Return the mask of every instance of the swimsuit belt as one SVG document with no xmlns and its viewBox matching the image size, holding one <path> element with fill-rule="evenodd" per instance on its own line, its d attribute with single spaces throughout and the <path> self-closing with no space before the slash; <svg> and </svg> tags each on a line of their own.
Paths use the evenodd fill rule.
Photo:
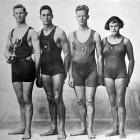
<svg viewBox="0 0 140 140">
<path fill-rule="evenodd" d="M 16 60 L 19 61 L 30 60 L 31 58 L 31 56 L 29 56 L 27 57 L 22 59 Z"/>
</svg>

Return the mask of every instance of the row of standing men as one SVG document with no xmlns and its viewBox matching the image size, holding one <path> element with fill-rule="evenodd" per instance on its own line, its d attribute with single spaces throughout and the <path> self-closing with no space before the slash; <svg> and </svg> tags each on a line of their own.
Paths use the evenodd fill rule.
<svg viewBox="0 0 140 140">
<path fill-rule="evenodd" d="M 93 131 L 93 125 L 95 110 L 95 105 L 94 103 L 96 90 L 97 86 L 101 85 L 105 86 L 108 94 L 111 106 L 113 122 L 113 130 L 105 136 L 120 135 L 121 138 L 125 138 L 125 120 L 126 116 L 125 99 L 126 89 L 130 81 L 131 76 L 133 72 L 134 64 L 133 48 L 129 39 L 120 34 L 120 29 L 123 28 L 123 22 L 119 17 L 115 16 L 110 17 L 105 24 L 105 29 L 110 31 L 112 33 L 101 41 L 100 35 L 94 30 L 89 27 L 87 21 L 89 18 L 89 8 L 85 5 L 80 5 L 76 7 L 76 18 L 79 26 L 80 27 L 69 35 L 68 40 L 64 31 L 52 23 L 53 15 L 51 7 L 47 5 L 43 5 L 40 9 L 40 18 L 43 24 L 43 27 L 39 34 L 31 27 L 26 24 L 26 19 L 27 13 L 26 9 L 23 5 L 19 4 L 13 7 L 13 15 L 16 21 L 17 25 L 9 34 L 5 51 L 5 55 L 7 62 L 11 64 L 12 76 L 12 82 L 18 101 L 20 107 L 21 127 L 17 130 L 7 133 L 10 135 L 23 134 L 23 139 L 31 139 L 31 123 L 33 114 L 32 91 L 35 78 L 37 87 L 43 86 L 47 96 L 51 121 L 51 129 L 42 133 L 39 136 L 58 135 L 58 139 L 66 139 L 65 126 L 65 116 L 66 112 L 62 94 L 64 82 L 68 72 L 69 78 L 68 85 L 74 89 L 79 107 L 81 127 L 78 132 L 72 133 L 71 136 L 83 135 L 87 135 L 89 139 L 95 138 Z M 126 53 L 129 61 L 128 70 L 127 69 L 125 59 Z M 61 50 L 64 54 L 64 62 L 61 57 Z M 95 58 L 95 50 L 97 55 L 97 61 Z M 32 54 L 34 54 L 34 60 L 31 58 Z M 86 123 L 86 118 L 88 118 L 88 126 Z M 58 117 L 58 123 L 56 122 Z"/>
</svg>

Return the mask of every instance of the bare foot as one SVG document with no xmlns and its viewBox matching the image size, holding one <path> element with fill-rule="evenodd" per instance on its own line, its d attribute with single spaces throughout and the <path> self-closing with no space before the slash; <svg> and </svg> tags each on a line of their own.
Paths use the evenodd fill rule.
<svg viewBox="0 0 140 140">
<path fill-rule="evenodd" d="M 86 129 L 82 130 L 82 129 L 74 133 L 70 134 L 70 136 L 74 136 L 83 135 L 87 135 L 87 130 Z"/>
<path fill-rule="evenodd" d="M 125 133 L 120 133 L 120 138 L 126 138 L 126 137 Z"/>
<path fill-rule="evenodd" d="M 107 137 L 119 135 L 119 130 L 115 130 L 117 131 L 113 131 L 105 135 Z"/>
<path fill-rule="evenodd" d="M 66 136 L 65 131 L 61 131 L 61 133 L 60 131 L 57 138 L 58 140 L 65 139 L 66 139 Z"/>
<path fill-rule="evenodd" d="M 26 131 L 28 132 L 25 132 L 22 138 L 24 140 L 32 139 L 31 138 L 31 131 Z"/>
<path fill-rule="evenodd" d="M 88 130 L 88 138 L 91 139 L 95 139 L 96 138 L 92 131 L 90 130 Z"/>
<path fill-rule="evenodd" d="M 8 131 L 8 135 L 15 135 L 24 134 L 25 130 L 26 129 L 21 128 L 23 129 L 16 130 L 9 132 Z"/>
<path fill-rule="evenodd" d="M 57 135 L 58 134 L 58 130 L 56 129 L 50 129 L 50 130 L 42 132 L 40 135 L 40 136 L 44 136 Z"/>
</svg>

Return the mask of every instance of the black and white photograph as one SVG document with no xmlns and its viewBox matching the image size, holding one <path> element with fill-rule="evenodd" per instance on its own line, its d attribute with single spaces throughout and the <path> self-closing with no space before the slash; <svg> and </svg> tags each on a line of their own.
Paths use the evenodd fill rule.
<svg viewBox="0 0 140 140">
<path fill-rule="evenodd" d="M 48 0 L 0 0 L 0 66 L 0 140 L 84 140 L 94 139 L 99 140 L 140 140 L 140 76 L 139 72 L 140 66 L 140 43 L 139 38 L 140 32 L 139 28 L 140 22 L 140 0 Z"/>
</svg>

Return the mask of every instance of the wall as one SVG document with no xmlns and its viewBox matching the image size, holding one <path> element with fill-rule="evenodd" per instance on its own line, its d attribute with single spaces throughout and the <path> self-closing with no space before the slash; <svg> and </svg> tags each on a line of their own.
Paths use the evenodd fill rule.
<svg viewBox="0 0 140 140">
<path fill-rule="evenodd" d="M 138 12 L 140 7 L 140 1 L 136 0 L 132 2 L 129 0 L 123 0 L 125 1 L 117 0 L 112 1 L 110 0 L 76 0 L 59 0 L 55 1 L 49 0 L 9 0 L 11 1 L 5 0 L 6 1 L 0 0 L 1 5 L 0 6 L 0 45 L 1 43 L 0 50 L 0 110 L 0 122 L 8 121 L 19 120 L 19 109 L 17 101 L 11 82 L 11 76 L 10 65 L 7 64 L 3 56 L 4 51 L 6 42 L 7 36 L 9 32 L 15 25 L 15 21 L 12 15 L 12 7 L 16 4 L 21 3 L 27 7 L 28 14 L 27 19 L 27 23 L 32 26 L 38 31 L 43 27 L 39 18 L 39 9 L 42 5 L 47 4 L 51 6 L 54 12 L 54 17 L 53 22 L 65 30 L 67 35 L 78 27 L 75 18 L 75 7 L 80 4 L 87 4 L 90 9 L 90 18 L 88 22 L 90 27 L 96 30 L 100 34 L 102 38 L 110 33 L 104 30 L 104 25 L 106 21 L 110 16 L 114 15 L 118 16 L 124 20 L 125 27 L 120 32 L 125 36 L 129 37 L 133 45 L 135 57 L 136 62 L 133 77 L 132 75 L 131 83 L 127 91 L 126 97 L 127 117 L 129 119 L 139 119 L 139 104 L 140 78 L 139 72 L 140 66 L 139 60 L 140 48 L 139 36 L 140 32 L 139 28 L 140 22 L 140 13 Z M 33 92 L 34 114 L 33 120 L 41 120 L 49 118 L 48 107 L 45 92 L 41 89 L 37 89 L 35 86 Z M 96 97 L 96 112 L 95 119 L 110 119 L 111 117 L 110 106 L 107 94 L 105 88 L 100 86 L 97 90 Z M 73 89 L 69 88 L 66 81 L 64 88 L 64 103 L 65 101 L 67 115 L 66 116 L 67 119 L 74 119 L 79 118 L 78 107 L 76 102 L 75 95 Z"/>
</svg>

